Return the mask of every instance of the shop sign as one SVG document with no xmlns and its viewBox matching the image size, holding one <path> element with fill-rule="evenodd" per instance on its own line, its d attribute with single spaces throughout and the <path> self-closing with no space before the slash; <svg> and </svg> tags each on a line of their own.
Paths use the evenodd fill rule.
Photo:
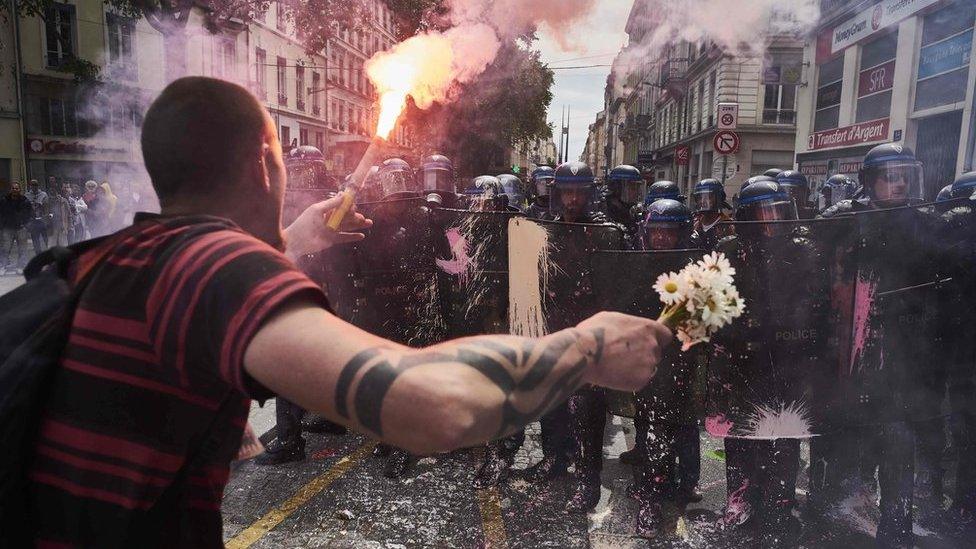
<svg viewBox="0 0 976 549">
<path fill-rule="evenodd" d="M 895 59 L 889 62 L 870 69 L 865 70 L 860 73 L 858 89 L 858 98 L 892 89 L 893 85 L 895 66 Z"/>
<path fill-rule="evenodd" d="M 890 119 L 886 118 L 845 127 L 814 133 L 809 136 L 808 149 L 813 150 L 854 145 L 886 140 L 888 136 Z"/>
<path fill-rule="evenodd" d="M 836 26 L 832 31 L 831 53 L 835 54 L 891 25 L 895 24 L 919 11 L 937 3 L 942 0 L 884 0 Z"/>
<path fill-rule="evenodd" d="M 124 153 L 128 152 L 126 149 L 105 147 L 89 143 L 78 141 L 71 142 L 58 140 L 45 140 L 38 138 L 28 138 L 27 143 L 27 149 L 30 154 L 66 154 L 83 155 L 105 153 Z"/>
<path fill-rule="evenodd" d="M 821 162 L 806 162 L 800 163 L 799 172 L 805 176 L 811 176 L 826 175 L 828 171 L 828 165 L 826 161 Z"/>
<path fill-rule="evenodd" d="M 973 35 L 973 29 L 942 41 L 922 48 L 920 53 L 918 73 L 917 79 L 923 79 L 969 65 L 970 61 Z"/>
</svg>

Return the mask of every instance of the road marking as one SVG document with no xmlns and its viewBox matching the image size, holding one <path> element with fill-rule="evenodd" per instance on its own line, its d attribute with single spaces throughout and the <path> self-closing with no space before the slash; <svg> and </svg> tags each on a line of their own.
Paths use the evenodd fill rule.
<svg viewBox="0 0 976 549">
<path fill-rule="evenodd" d="M 342 458 L 325 472 L 312 480 L 301 488 L 287 500 L 279 506 L 266 514 L 236 536 L 226 542 L 225 547 L 229 549 L 246 549 L 258 541 L 292 514 L 339 478 L 368 457 L 377 443 L 373 442 L 368 442 L 350 454 Z"/>
<path fill-rule="evenodd" d="M 486 549 L 507 549 L 508 545 L 506 530 L 501 507 L 501 499 L 497 487 L 474 490 L 482 520 Z M 477 470 L 478 464 L 483 463 L 485 454 L 484 448 L 473 453 L 474 469 Z"/>
</svg>

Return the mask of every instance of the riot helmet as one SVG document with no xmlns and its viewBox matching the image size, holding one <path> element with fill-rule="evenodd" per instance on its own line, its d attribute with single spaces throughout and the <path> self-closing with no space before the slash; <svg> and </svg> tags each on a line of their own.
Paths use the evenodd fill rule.
<svg viewBox="0 0 976 549">
<path fill-rule="evenodd" d="M 827 206 L 832 206 L 842 201 L 853 198 L 855 184 L 847 175 L 841 174 L 835 174 L 826 180 L 822 188 L 822 194 L 824 194 L 825 200 Z"/>
<path fill-rule="evenodd" d="M 539 166 L 532 172 L 530 177 L 535 188 L 535 192 L 537 196 L 548 196 L 550 193 L 551 187 L 553 183 L 555 170 L 549 166 Z"/>
<path fill-rule="evenodd" d="M 500 181 L 496 177 L 489 175 L 482 175 L 474 179 L 471 186 L 463 192 L 469 199 L 469 209 L 476 211 L 504 211 L 507 206 L 507 198 L 505 194 Z"/>
<path fill-rule="evenodd" d="M 695 212 L 719 212 L 724 207 L 728 207 L 726 200 L 726 195 L 723 184 L 715 179 L 705 179 L 696 184 L 693 193 Z"/>
<path fill-rule="evenodd" d="M 769 177 L 774 179 L 778 179 L 781 174 L 785 171 L 778 168 L 772 168 L 767 170 L 763 174 L 764 176 Z"/>
<path fill-rule="evenodd" d="M 798 209 L 802 208 L 806 208 L 809 200 L 809 183 L 806 177 L 798 171 L 788 170 L 779 174 L 777 181 L 781 189 L 789 193 L 794 200 Z"/>
<path fill-rule="evenodd" d="M 623 203 L 631 205 L 636 204 L 641 201 L 643 183 L 644 181 L 639 170 L 633 166 L 627 165 L 620 165 L 611 170 L 606 179 L 609 192 Z"/>
<path fill-rule="evenodd" d="M 952 199 L 952 191 L 953 185 L 951 184 L 942 188 L 937 195 L 936 200 L 937 203 L 940 203 L 948 201 Z"/>
<path fill-rule="evenodd" d="M 648 206 L 657 200 L 662 199 L 669 199 L 676 200 L 680 202 L 684 202 L 684 198 L 680 193 L 680 189 L 677 183 L 664 180 L 653 183 L 648 189 L 644 202 L 645 206 Z"/>
<path fill-rule="evenodd" d="M 976 192 L 976 170 L 962 174 L 951 186 L 951 198 L 971 198 Z"/>
<path fill-rule="evenodd" d="M 412 170 L 409 164 L 404 160 L 397 158 L 392 158 L 384 161 L 380 166 L 376 177 L 383 199 L 402 198 L 415 195 L 416 191 Z"/>
<path fill-rule="evenodd" d="M 552 215 L 571 222 L 579 222 L 592 212 L 596 197 L 596 190 L 595 179 L 592 171 L 588 165 L 582 162 L 572 161 L 563 164 L 556 168 L 554 175 L 554 181 L 550 203 L 550 211 Z"/>
<path fill-rule="evenodd" d="M 525 194 L 521 180 L 517 176 L 510 174 L 503 174 L 496 177 L 501 184 L 504 193 L 508 198 L 508 205 L 516 208 L 521 211 L 525 209 Z"/>
<path fill-rule="evenodd" d="M 425 158 L 422 163 L 421 169 L 419 174 L 421 187 L 424 192 L 434 192 L 455 193 L 453 164 L 447 157 L 439 154 L 434 154 Z"/>
<path fill-rule="evenodd" d="M 775 181 L 757 181 L 744 188 L 740 194 L 738 206 L 735 213 L 735 221 L 755 221 L 768 222 L 792 220 L 798 219 L 797 209 L 790 194 L 782 190 Z M 789 231 L 788 227 L 773 223 L 771 223 L 762 227 L 761 232 L 766 236 L 777 236 Z"/>
<path fill-rule="evenodd" d="M 669 199 L 660 199 L 649 205 L 643 224 L 643 241 L 644 249 L 651 250 L 677 249 L 683 246 L 691 232 L 691 213 L 688 207 L 677 200 Z"/>
<path fill-rule="evenodd" d="M 911 149 L 895 143 L 887 143 L 875 147 L 868 152 L 864 159 L 859 175 L 859 181 L 874 203 L 881 207 L 897 207 L 907 205 L 910 201 L 921 199 L 923 181 L 922 164 L 916 159 Z"/>
</svg>

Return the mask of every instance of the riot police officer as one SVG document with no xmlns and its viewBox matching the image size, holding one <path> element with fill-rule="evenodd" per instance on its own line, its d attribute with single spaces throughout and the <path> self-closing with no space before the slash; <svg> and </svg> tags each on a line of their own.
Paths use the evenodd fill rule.
<svg viewBox="0 0 976 549">
<path fill-rule="evenodd" d="M 658 199 L 672 199 L 681 202 L 685 202 L 685 197 L 681 194 L 679 185 L 673 181 L 662 180 L 654 183 L 649 186 L 644 201 L 645 208 Z"/>
<path fill-rule="evenodd" d="M 552 167 L 546 166 L 539 166 L 531 173 L 531 182 L 534 188 L 534 196 L 532 202 L 528 207 L 525 212 L 528 217 L 538 219 L 543 219 L 547 217 L 549 213 L 550 192 L 555 176 L 555 171 Z"/>
<path fill-rule="evenodd" d="M 638 212 L 635 207 L 641 201 L 643 181 L 640 171 L 635 167 L 627 165 L 621 165 L 612 169 L 606 179 L 607 190 L 605 201 L 609 218 L 613 221 L 627 228 L 632 238 L 636 237 L 639 223 Z"/>
<path fill-rule="evenodd" d="M 636 395 L 636 410 L 634 421 L 636 432 L 636 453 L 639 459 L 635 465 L 636 494 L 639 504 L 637 531 L 642 537 L 653 537 L 661 528 L 661 504 L 667 499 L 673 499 L 680 505 L 701 501 L 702 497 L 697 488 L 700 475 L 700 442 L 694 392 L 700 349 L 685 353 L 680 352 L 680 345 L 676 343 L 666 351 L 653 382 Z M 642 227 L 642 247 L 646 250 L 674 250 L 690 248 L 692 244 L 691 211 L 683 204 L 673 199 L 661 199 L 651 204 Z M 673 474 L 677 461 L 677 475 Z"/>
<path fill-rule="evenodd" d="M 793 224 L 782 222 L 797 220 L 796 208 L 791 196 L 770 180 L 757 180 L 742 189 L 735 215 L 736 221 L 755 222 L 736 226 L 736 235 L 721 240 L 715 249 L 726 254 L 735 269 L 737 286 L 749 305 L 745 315 L 713 338 L 717 346 L 709 367 L 709 417 L 705 425 L 711 435 L 724 438 L 726 456 L 727 500 L 723 525 L 754 529 L 761 547 L 795 547 L 798 541 L 799 524 L 792 514 L 800 456 L 800 439 L 810 437 L 810 426 L 800 421 L 791 426 L 763 420 L 794 414 L 803 417 L 810 408 L 805 396 L 809 373 L 820 365 L 816 350 L 822 345 L 817 336 L 826 325 L 828 282 L 817 247 Z"/>
<path fill-rule="evenodd" d="M 816 215 L 816 211 L 809 202 L 809 193 L 810 195 L 809 183 L 806 177 L 798 171 L 788 170 L 780 173 L 776 179 L 782 189 L 790 194 L 794 201 L 797 207 L 797 212 L 800 219 L 813 219 Z"/>
<path fill-rule="evenodd" d="M 502 174 L 496 177 L 501 184 L 505 195 L 508 197 L 508 207 L 521 212 L 526 208 L 526 197 L 522 182 L 520 178 L 511 174 Z"/>
<path fill-rule="evenodd" d="M 784 170 L 777 168 L 772 168 L 765 171 L 762 175 L 766 177 L 773 178 L 771 179 L 777 180 Z"/>
<path fill-rule="evenodd" d="M 448 208 L 457 208 L 458 200 L 454 180 L 454 170 L 452 162 L 446 156 L 439 154 L 433 154 L 423 159 L 418 175 L 421 189 L 429 201 Z"/>
<path fill-rule="evenodd" d="M 710 249 L 722 238 L 731 235 L 732 229 L 731 225 L 722 226 L 718 224 L 724 221 L 731 221 L 731 217 L 722 210 L 731 209 L 727 202 L 724 186 L 717 179 L 705 179 L 696 184 L 692 195 L 694 204 L 693 225 L 693 233 L 701 246 L 706 249 Z"/>
<path fill-rule="evenodd" d="M 859 174 L 859 180 L 864 196 L 837 201 L 829 208 L 822 213 L 823 217 L 832 217 L 840 214 L 875 209 L 894 208 L 907 205 L 913 201 L 920 201 L 922 194 L 922 165 L 916 159 L 911 149 L 895 143 L 889 143 L 874 147 L 866 155 Z M 832 191 L 831 200 L 835 198 Z M 837 182 L 842 182 L 838 177 Z"/>
<path fill-rule="evenodd" d="M 509 211 L 508 198 L 498 178 L 490 175 L 482 175 L 473 179 L 471 186 L 464 190 L 464 194 L 468 201 L 468 209 L 475 211 Z"/>
<path fill-rule="evenodd" d="M 821 188 L 821 194 L 824 200 L 823 211 L 845 200 L 854 199 L 856 194 L 856 184 L 852 181 L 850 177 L 844 174 L 835 174 L 827 179 Z"/>
<path fill-rule="evenodd" d="M 421 195 L 421 189 L 417 182 L 412 169 L 407 162 L 399 158 L 390 158 L 381 163 L 375 177 L 375 184 L 383 201 L 395 200 L 409 198 L 415 198 Z"/>
<path fill-rule="evenodd" d="M 597 197 L 597 188 L 594 175 L 587 164 L 580 162 L 568 162 L 561 165 L 555 170 L 554 179 L 550 201 L 550 214 L 553 220 L 571 223 L 606 223 L 608 219 L 606 215 L 596 209 Z"/>
</svg>

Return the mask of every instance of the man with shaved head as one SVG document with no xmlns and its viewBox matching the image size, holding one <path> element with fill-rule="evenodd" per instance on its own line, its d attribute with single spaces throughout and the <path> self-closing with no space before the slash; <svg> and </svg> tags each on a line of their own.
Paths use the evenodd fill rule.
<svg viewBox="0 0 976 549">
<path fill-rule="evenodd" d="M 111 547 L 222 547 L 221 501 L 230 463 L 238 448 L 252 398 L 262 401 L 277 395 L 335 421 L 417 454 L 450 451 L 506 435 L 533 421 L 585 383 L 634 391 L 647 383 L 671 332 L 656 322 L 617 314 L 599 314 L 576 327 L 538 339 L 485 335 L 412 350 L 364 332 L 334 317 L 321 290 L 295 267 L 291 258 L 359 238 L 369 222 L 357 215 L 348 218 L 342 233 L 327 230 L 325 220 L 342 198 L 313 205 L 287 230 L 279 227 L 285 178 L 281 147 L 270 115 L 247 90 L 234 84 L 207 78 L 184 78 L 168 86 L 146 113 L 142 138 L 144 160 L 161 204 L 161 215 L 137 214 L 134 224 L 80 257 L 75 271 L 94 273 L 74 317 L 69 341 L 40 428 L 31 476 L 31 521 L 36 545 Z"/>
</svg>

